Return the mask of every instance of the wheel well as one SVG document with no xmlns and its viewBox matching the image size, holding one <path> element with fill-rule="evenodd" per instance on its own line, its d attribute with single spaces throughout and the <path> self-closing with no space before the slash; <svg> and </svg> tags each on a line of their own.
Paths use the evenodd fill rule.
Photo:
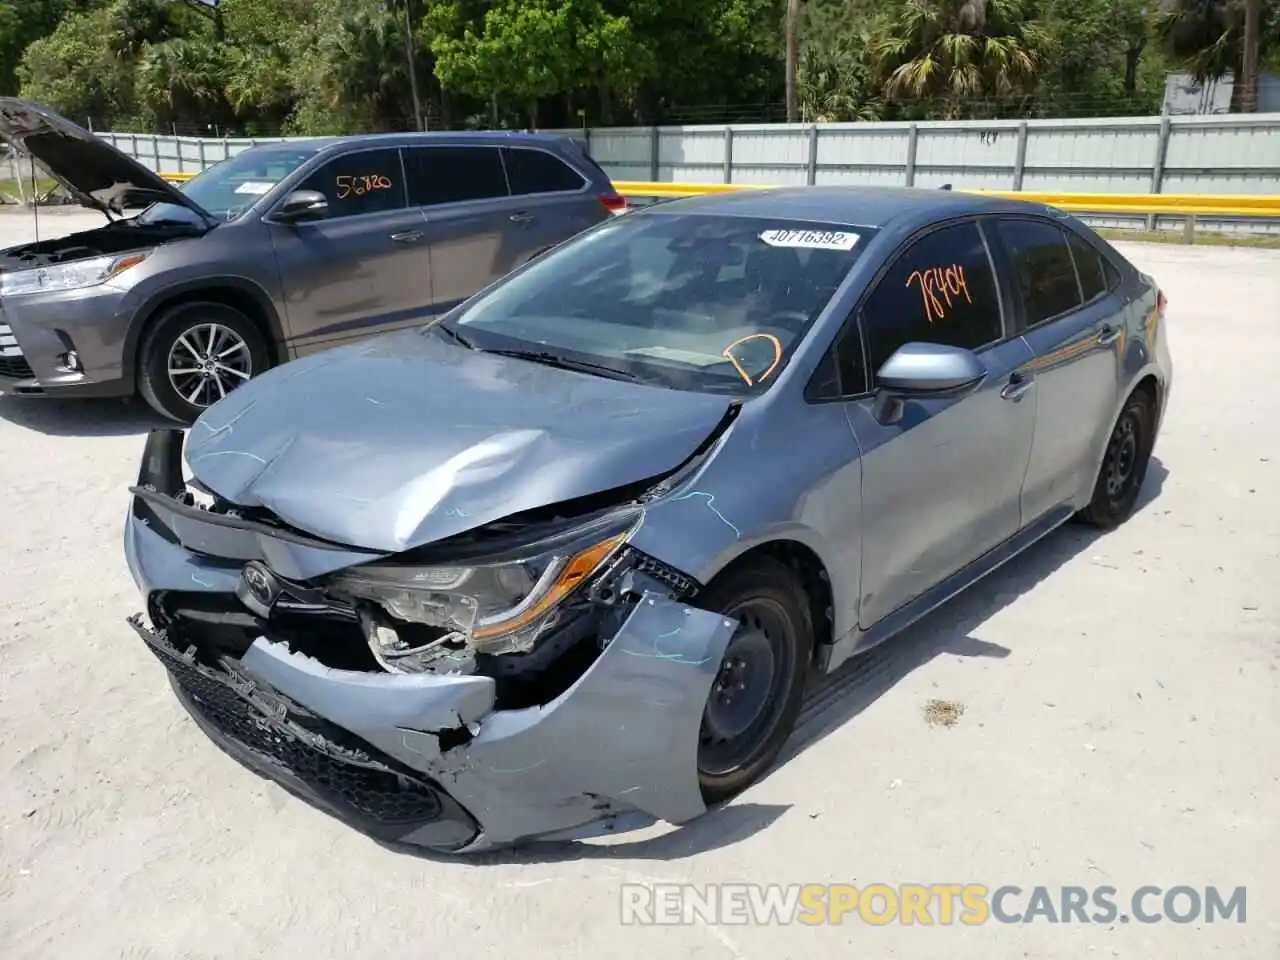
<svg viewBox="0 0 1280 960">
<path fill-rule="evenodd" d="M 822 561 L 811 548 L 795 540 L 775 540 L 756 546 L 737 557 L 716 575 L 713 581 L 762 557 L 767 557 L 782 563 L 794 571 L 805 589 L 810 605 L 815 637 L 814 655 L 816 659 L 820 650 L 833 642 L 834 600 L 830 577 Z"/>
<path fill-rule="evenodd" d="M 1158 413 L 1160 397 L 1158 381 L 1154 374 L 1147 374 L 1135 387 L 1132 395 L 1136 395 L 1139 393 L 1144 393 L 1149 397 L 1152 404 L 1152 413 Z"/>
<path fill-rule="evenodd" d="M 172 295 L 156 303 L 148 312 L 145 319 L 137 328 L 137 334 L 130 353 L 133 363 L 133 376 L 136 377 L 141 361 L 140 350 L 146 334 L 162 315 L 170 309 L 180 304 L 194 302 L 209 302 L 221 304 L 241 312 L 256 325 L 264 338 L 273 366 L 283 359 L 279 345 L 279 337 L 262 305 L 254 295 L 237 287 L 226 285 L 215 285 L 186 290 Z"/>
</svg>

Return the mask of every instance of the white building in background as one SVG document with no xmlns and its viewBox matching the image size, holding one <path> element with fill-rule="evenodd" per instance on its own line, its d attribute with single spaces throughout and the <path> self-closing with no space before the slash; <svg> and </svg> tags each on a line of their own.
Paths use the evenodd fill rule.
<svg viewBox="0 0 1280 960">
<path fill-rule="evenodd" d="M 1234 81 L 1233 74 L 1227 74 L 1219 79 L 1200 84 L 1187 74 L 1167 74 L 1162 112 L 1172 115 L 1205 114 L 1227 114 L 1229 110 Z M 1280 113 L 1280 76 L 1263 73 L 1259 79 L 1257 113 Z"/>
</svg>

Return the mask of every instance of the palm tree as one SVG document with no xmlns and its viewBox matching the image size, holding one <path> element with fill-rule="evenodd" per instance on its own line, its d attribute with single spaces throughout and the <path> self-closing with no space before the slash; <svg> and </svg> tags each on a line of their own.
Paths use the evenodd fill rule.
<svg viewBox="0 0 1280 960">
<path fill-rule="evenodd" d="M 1006 99 L 1032 90 L 1036 79 L 1038 31 L 1024 16 L 1020 0 L 903 0 L 884 22 L 882 36 L 872 47 L 884 77 L 883 88 L 886 98 L 895 102 L 942 100 L 945 119 L 962 117 L 971 101 L 990 98 Z"/>
</svg>

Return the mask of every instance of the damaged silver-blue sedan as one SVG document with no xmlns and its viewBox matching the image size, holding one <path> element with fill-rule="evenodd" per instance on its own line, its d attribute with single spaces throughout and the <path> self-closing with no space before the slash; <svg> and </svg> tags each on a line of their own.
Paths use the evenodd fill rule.
<svg viewBox="0 0 1280 960">
<path fill-rule="evenodd" d="M 687 821 L 742 790 L 769 768 L 789 734 L 808 681 L 898 631 L 1073 517 L 1111 528 L 1134 510 L 1172 384 L 1160 289 L 1078 220 L 1042 206 L 937 190 L 791 188 L 676 201 L 615 218 L 556 248 L 423 327 L 309 355 L 241 385 L 184 431 L 156 430 L 149 438 L 127 521 L 125 553 L 147 610 L 132 621 L 198 726 L 239 761 L 377 837 L 455 854 L 535 839 L 574 837 L 643 820 Z"/>
</svg>

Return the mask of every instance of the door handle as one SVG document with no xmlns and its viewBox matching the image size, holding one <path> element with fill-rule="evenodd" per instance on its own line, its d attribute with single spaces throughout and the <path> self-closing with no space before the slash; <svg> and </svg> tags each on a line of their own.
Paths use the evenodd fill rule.
<svg viewBox="0 0 1280 960">
<path fill-rule="evenodd" d="M 421 230 L 413 230 L 390 234 L 390 239 L 395 242 L 408 243 L 416 242 L 422 238 L 423 234 Z"/>
<path fill-rule="evenodd" d="M 1003 399 L 1017 401 L 1034 385 L 1034 376 L 1015 373 L 1010 376 L 1009 382 L 1002 388 L 1000 395 Z"/>
<path fill-rule="evenodd" d="M 513 213 L 509 218 L 509 220 L 514 223 L 523 224 L 531 223 L 536 218 L 533 214 L 522 212 Z"/>
<path fill-rule="evenodd" d="M 1122 332 L 1122 328 L 1113 326 L 1109 324 L 1104 324 L 1100 329 L 1096 338 L 1097 344 L 1105 346 L 1114 343 L 1120 336 Z"/>
</svg>

